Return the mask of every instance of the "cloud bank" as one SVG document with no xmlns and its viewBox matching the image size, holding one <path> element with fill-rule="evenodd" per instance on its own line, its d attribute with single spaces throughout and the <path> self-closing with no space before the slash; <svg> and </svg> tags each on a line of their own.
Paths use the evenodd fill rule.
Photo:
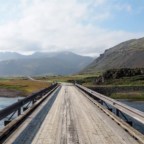
<svg viewBox="0 0 144 144">
<path fill-rule="evenodd" d="M 102 52 L 106 49 L 128 39 L 141 37 L 144 34 L 140 33 L 135 33 L 122 30 L 113 30 L 106 28 L 100 26 L 101 23 L 107 22 L 107 20 L 113 18 L 113 10 L 117 9 L 117 10 L 121 11 L 132 12 L 132 7 L 127 4 L 119 5 L 121 4 L 108 3 L 108 0 L 52 0 L 20 0 L 13 3 L 3 5 L 3 11 L 3 12 L 7 13 L 11 13 L 11 15 L 0 22 L 0 51 L 15 51 L 19 52 L 26 53 L 37 51 L 45 51 L 49 52 L 56 51 L 72 51 L 80 54 L 89 55 L 97 55 Z M 0 11 L 1 16 L 2 15 L 2 11 Z"/>
</svg>

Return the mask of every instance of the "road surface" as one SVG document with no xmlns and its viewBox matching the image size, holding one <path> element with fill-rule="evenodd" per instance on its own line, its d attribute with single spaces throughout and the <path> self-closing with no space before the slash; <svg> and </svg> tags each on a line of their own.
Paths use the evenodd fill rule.
<svg viewBox="0 0 144 144">
<path fill-rule="evenodd" d="M 42 123 L 38 128 L 36 134 L 35 132 L 35 136 L 31 130 L 28 135 L 30 138 L 32 134 L 33 135 L 31 141 L 27 138 L 26 137 L 24 133 L 23 134 L 26 138 L 20 139 L 19 137 L 20 133 L 17 133 L 17 136 L 12 136 L 10 139 L 6 141 L 7 144 L 9 143 L 20 144 L 31 144 L 29 143 L 36 144 L 138 144 L 138 142 L 123 129 L 117 124 L 109 117 L 98 108 L 93 103 L 89 101 L 87 97 L 83 96 L 85 95 L 79 91 L 75 86 L 66 84 L 63 84 L 62 87 L 58 93 L 50 109 L 47 113 L 43 113 L 46 115 Z M 36 122 L 39 123 L 39 121 Z"/>
</svg>

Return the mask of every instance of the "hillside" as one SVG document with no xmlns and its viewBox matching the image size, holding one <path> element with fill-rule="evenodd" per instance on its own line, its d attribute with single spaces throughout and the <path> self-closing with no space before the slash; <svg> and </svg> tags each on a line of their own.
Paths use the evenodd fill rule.
<svg viewBox="0 0 144 144">
<path fill-rule="evenodd" d="M 26 57 L 25 56 L 15 52 L 0 52 L 0 61 L 9 60 L 14 59 L 18 59 Z"/>
<path fill-rule="evenodd" d="M 144 66 L 144 38 L 140 38 L 142 39 L 135 39 L 124 42 L 118 45 L 107 50 L 96 59 L 81 72 L 88 73 L 92 73 L 98 71 L 103 71 L 108 69 L 119 68 L 143 68 Z"/>
<path fill-rule="evenodd" d="M 30 76 L 43 75 L 65 75 L 72 74 L 78 72 L 84 68 L 86 66 L 92 62 L 93 58 L 79 55 L 70 52 L 66 52 L 48 53 L 42 53 L 38 52 L 28 56 L 21 55 L 21 57 L 19 54 L 11 53 L 12 55 L 16 55 L 16 57 L 12 57 L 11 60 L 9 57 L 5 57 L 6 60 L 0 62 L 0 76 L 25 76 L 32 75 Z M 8 53 L 2 53 L 6 55 Z M 17 56 L 18 54 L 19 56 L 19 57 Z"/>
</svg>

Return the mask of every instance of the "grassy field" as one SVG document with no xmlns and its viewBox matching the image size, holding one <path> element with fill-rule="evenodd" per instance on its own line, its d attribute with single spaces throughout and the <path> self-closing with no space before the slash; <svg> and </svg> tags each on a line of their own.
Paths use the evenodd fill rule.
<svg viewBox="0 0 144 144">
<path fill-rule="evenodd" d="M 105 82 L 100 85 L 97 86 L 106 87 L 111 87 L 115 88 L 116 86 L 121 87 L 135 87 L 135 86 L 139 87 L 144 86 L 144 75 L 137 75 L 139 76 L 124 77 L 117 79 L 109 79 L 105 80 Z M 116 99 L 124 99 L 133 100 L 140 101 L 144 101 L 144 90 L 142 91 L 132 90 L 134 91 L 120 92 L 116 93 L 112 93 L 110 97 Z M 98 85 L 91 83 L 86 83 L 83 85 L 87 86 L 91 86 L 95 87 Z"/>
<path fill-rule="evenodd" d="M 36 77 L 33 79 L 39 80 L 41 81 L 37 81 L 29 80 L 29 79 L 24 77 L 16 78 L 17 77 L 13 78 L 0 78 L 0 89 L 5 89 L 7 91 L 11 90 L 18 91 L 22 93 L 22 96 L 26 96 L 30 94 L 46 87 L 51 86 L 49 85 L 53 82 L 74 82 L 76 81 L 80 83 L 86 82 L 90 80 L 95 78 L 97 75 L 93 74 L 95 75 L 90 75 L 86 74 L 88 75 L 78 75 L 62 76 L 48 76 L 40 77 Z"/>
<path fill-rule="evenodd" d="M 20 91 L 22 92 L 24 96 L 28 95 L 39 90 L 47 87 L 50 86 L 50 83 L 47 82 L 35 81 L 30 80 L 26 79 L 18 78 L 11 79 L 13 78 L 9 79 L 2 79 L 1 77 L 0 82 L 0 87 L 1 89 L 14 90 Z"/>
<path fill-rule="evenodd" d="M 51 76 L 35 77 L 35 79 L 40 80 L 42 81 L 33 81 L 26 78 L 0 78 L 0 88 L 16 90 L 23 92 L 24 95 L 28 95 L 34 92 L 49 86 L 51 82 L 76 82 L 85 86 L 92 87 L 103 86 L 107 87 L 124 86 L 144 86 L 144 76 L 122 77 L 124 78 L 116 79 L 111 79 L 107 80 L 103 83 L 100 85 L 96 85 L 95 83 L 95 79 L 101 74 L 97 73 L 95 74 L 81 74 L 77 75 L 61 76 Z M 144 91 L 135 91 L 133 92 L 129 92 L 123 93 L 125 92 L 116 93 L 112 93 L 111 96 L 112 98 L 117 99 L 127 99 L 140 100 L 144 100 Z"/>
<path fill-rule="evenodd" d="M 123 93 L 125 92 L 118 93 L 114 93 L 109 97 L 116 99 L 122 99 L 133 100 L 140 101 L 144 101 L 144 92 L 136 91 L 138 92 L 131 92 Z"/>
<path fill-rule="evenodd" d="M 65 76 L 51 76 L 37 77 L 34 79 L 43 80 L 49 82 L 76 82 L 83 85 L 88 86 L 97 86 L 97 85 L 95 82 L 96 78 L 101 74 L 98 73 L 96 74 L 84 74 Z M 137 76 L 129 77 L 125 77 L 117 79 L 108 79 L 104 81 L 106 82 L 99 84 L 98 85 L 105 86 L 144 86 L 144 75 L 142 76 Z"/>
<path fill-rule="evenodd" d="M 105 82 L 99 85 L 96 85 L 95 81 L 97 77 L 101 75 L 100 73 L 96 73 L 94 74 L 86 74 L 66 76 L 58 76 L 48 77 L 44 77 L 38 78 L 44 80 L 45 80 L 49 82 L 55 81 L 62 82 L 74 82 L 76 81 L 78 83 L 88 87 L 92 87 L 103 86 L 108 87 L 123 86 L 127 87 L 128 86 L 144 86 L 144 76 L 142 75 L 140 76 L 124 77 L 117 79 L 111 79 L 105 80 Z M 134 92 L 129 91 L 128 92 L 112 93 L 110 97 L 116 99 L 121 99 L 138 100 L 144 100 L 144 91 L 132 91 Z"/>
<path fill-rule="evenodd" d="M 144 75 L 142 75 L 140 76 L 126 77 L 125 77 L 118 79 L 110 79 L 105 81 L 102 85 L 119 85 L 134 86 L 144 86 Z"/>
<path fill-rule="evenodd" d="M 49 82 L 77 82 L 82 84 L 85 83 L 90 83 L 99 75 L 97 74 L 86 74 L 82 75 L 78 74 L 80 75 L 76 75 L 62 76 L 49 76 L 39 77 L 35 77 L 35 79 L 39 80 L 43 80 Z"/>
</svg>

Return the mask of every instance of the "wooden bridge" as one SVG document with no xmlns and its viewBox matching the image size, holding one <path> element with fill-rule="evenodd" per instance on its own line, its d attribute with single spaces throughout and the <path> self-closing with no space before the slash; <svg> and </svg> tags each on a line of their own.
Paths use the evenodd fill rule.
<svg viewBox="0 0 144 144">
<path fill-rule="evenodd" d="M 91 90 L 78 84 L 74 85 L 65 83 L 65 84 L 54 85 L 42 91 L 12 105 L 1 111 L 0 112 L 0 119 L 3 119 L 9 115 L 9 119 L 5 122 L 6 126 L 4 128 L 0 133 L 0 143 L 11 144 L 144 144 L 144 135 L 132 127 L 132 122 L 128 120 L 125 114 L 130 116 L 142 124 L 144 124 L 144 113 L 112 99 Z M 20 116 L 11 121 L 11 119 L 15 112 Z M 124 116 L 125 121 L 119 117 L 120 114 Z M 112 112 L 115 111 L 115 113 Z"/>
</svg>

